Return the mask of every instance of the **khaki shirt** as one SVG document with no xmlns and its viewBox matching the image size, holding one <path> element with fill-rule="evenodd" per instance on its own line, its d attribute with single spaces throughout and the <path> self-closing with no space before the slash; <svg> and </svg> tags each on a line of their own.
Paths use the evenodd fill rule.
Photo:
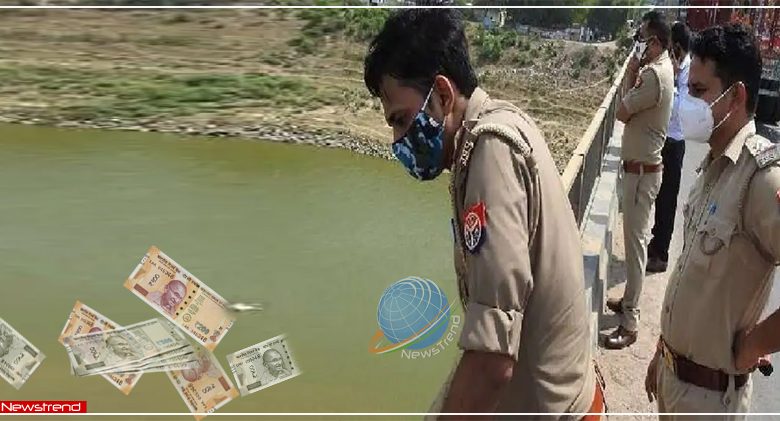
<svg viewBox="0 0 780 421">
<path fill-rule="evenodd" d="M 560 178 L 542 134 L 529 117 L 507 102 L 490 99 L 479 87 L 470 98 L 465 115 L 464 127 L 456 139 L 452 192 L 456 224 L 454 228 L 464 234 L 464 217 L 473 206 L 484 204 L 486 220 L 483 236 L 476 247 L 472 253 L 462 241 L 455 244 L 456 269 L 463 286 L 466 304 L 463 329 L 459 342 L 460 349 L 504 354 L 516 360 L 512 379 L 498 406 L 498 412 L 587 412 L 594 397 L 595 375 L 591 354 L 589 315 L 585 298 L 582 254 L 578 229 Z M 535 169 L 511 141 L 493 134 L 484 134 L 476 138 L 469 132 L 473 127 L 487 123 L 500 124 L 526 139 L 524 146 L 535 163 Z M 472 152 L 463 166 L 464 149 Z"/>
<path fill-rule="evenodd" d="M 684 249 L 667 286 L 661 317 L 662 336 L 672 350 L 699 364 L 736 375 L 732 348 L 736 332 L 755 325 L 767 303 L 774 271 L 774 263 L 780 259 L 780 204 L 777 199 L 780 188 L 780 167 L 775 163 L 759 169 L 761 151 L 774 147 L 765 139 L 755 135 L 755 124 L 751 121 L 741 129 L 721 156 L 714 159 L 708 154 L 701 166 L 699 175 L 685 206 Z"/>
<path fill-rule="evenodd" d="M 621 157 L 625 161 L 637 161 L 652 164 L 658 164 L 662 162 L 661 152 L 666 138 L 668 126 L 671 114 L 674 95 L 674 78 L 672 62 L 665 50 L 658 58 L 641 69 L 634 87 L 627 92 L 623 99 L 623 103 L 631 117 L 625 125 L 622 141 Z"/>
</svg>

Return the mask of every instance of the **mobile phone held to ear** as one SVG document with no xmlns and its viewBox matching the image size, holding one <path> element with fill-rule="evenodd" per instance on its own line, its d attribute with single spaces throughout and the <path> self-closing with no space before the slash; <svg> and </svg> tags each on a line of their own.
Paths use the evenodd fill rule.
<svg viewBox="0 0 780 421">
<path fill-rule="evenodd" d="M 765 376 L 770 376 L 773 372 L 773 367 L 771 363 L 766 363 L 768 364 L 760 365 L 758 366 L 758 370 Z"/>
<path fill-rule="evenodd" d="M 635 45 L 634 53 L 636 58 L 641 61 L 643 57 L 645 51 L 647 47 L 647 43 L 645 42 L 637 42 Z"/>
</svg>

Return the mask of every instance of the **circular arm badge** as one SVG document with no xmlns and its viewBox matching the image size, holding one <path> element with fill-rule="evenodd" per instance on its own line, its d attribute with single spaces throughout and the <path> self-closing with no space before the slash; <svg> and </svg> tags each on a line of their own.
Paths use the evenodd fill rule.
<svg viewBox="0 0 780 421">
<path fill-rule="evenodd" d="M 478 202 L 478 203 L 469 208 L 465 213 L 463 223 L 463 236 L 465 245 L 469 252 L 476 253 L 483 243 L 484 243 L 486 235 L 486 208 L 484 202 Z"/>
</svg>

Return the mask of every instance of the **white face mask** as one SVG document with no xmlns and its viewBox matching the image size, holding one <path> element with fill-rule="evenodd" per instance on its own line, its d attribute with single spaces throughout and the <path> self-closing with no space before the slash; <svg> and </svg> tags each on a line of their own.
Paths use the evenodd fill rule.
<svg viewBox="0 0 780 421">
<path fill-rule="evenodd" d="M 711 107 L 720 100 L 732 88 L 730 87 L 710 104 L 701 98 L 692 97 L 689 93 L 683 97 L 680 106 L 679 112 L 682 131 L 685 140 L 701 143 L 708 143 L 713 132 L 716 129 L 731 116 L 731 111 L 715 126 Z"/>
</svg>

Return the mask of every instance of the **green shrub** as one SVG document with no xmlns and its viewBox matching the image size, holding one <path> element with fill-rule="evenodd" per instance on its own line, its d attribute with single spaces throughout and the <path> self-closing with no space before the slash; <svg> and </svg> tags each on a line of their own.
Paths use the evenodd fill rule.
<svg viewBox="0 0 780 421">
<path fill-rule="evenodd" d="M 299 53 L 306 54 L 313 54 L 316 50 L 317 41 L 313 39 L 306 36 L 303 36 L 292 39 L 289 44 L 294 47 Z"/>
<path fill-rule="evenodd" d="M 324 36 L 339 35 L 361 42 L 365 42 L 371 39 L 379 32 L 390 13 L 389 9 L 305 9 L 298 11 L 297 17 L 305 21 L 300 35 L 288 42 L 300 52 L 306 54 L 313 54 L 316 50 L 315 46 Z M 333 3 L 333 0 L 317 0 L 318 5 L 325 5 Z"/>
<path fill-rule="evenodd" d="M 377 35 L 381 29 L 390 13 L 389 9 L 346 9 L 344 12 L 344 17 L 346 21 L 345 28 L 346 35 L 358 41 L 368 41 Z"/>
<path fill-rule="evenodd" d="M 572 56 L 573 62 L 575 68 L 586 68 L 591 65 L 592 59 L 596 52 L 595 47 L 589 47 L 580 49 L 574 52 Z"/>
<path fill-rule="evenodd" d="M 183 115 L 256 100 L 277 107 L 291 107 L 299 109 L 308 109 L 337 101 L 339 93 L 333 88 L 314 85 L 303 79 L 263 74 L 206 74 L 174 75 L 163 73 L 131 73 L 101 72 L 82 69 L 75 71 L 67 68 L 24 66 L 17 68 L 0 67 L 0 86 L 27 86 L 32 91 L 54 95 L 77 95 L 89 98 L 88 102 L 69 100 L 66 105 L 51 111 L 82 119 L 104 117 L 136 117 L 168 114 Z"/>
<path fill-rule="evenodd" d="M 501 44 L 501 40 L 496 37 L 488 36 L 483 41 L 480 45 L 478 49 L 478 58 L 481 62 L 490 63 L 496 62 L 500 59 L 503 49 Z"/>
<path fill-rule="evenodd" d="M 260 61 L 264 63 L 276 66 L 282 65 L 285 62 L 278 57 L 274 55 L 264 55 L 260 57 Z"/>
<path fill-rule="evenodd" d="M 521 53 L 517 53 L 514 62 L 518 67 L 527 67 L 533 64 L 533 61 L 528 57 L 527 53 L 523 52 Z"/>
<path fill-rule="evenodd" d="M 512 30 L 489 30 L 479 27 L 475 34 L 471 43 L 475 48 L 478 61 L 484 63 L 494 63 L 500 59 L 504 51 L 520 46 L 525 44 L 521 36 L 516 32 Z"/>
</svg>

